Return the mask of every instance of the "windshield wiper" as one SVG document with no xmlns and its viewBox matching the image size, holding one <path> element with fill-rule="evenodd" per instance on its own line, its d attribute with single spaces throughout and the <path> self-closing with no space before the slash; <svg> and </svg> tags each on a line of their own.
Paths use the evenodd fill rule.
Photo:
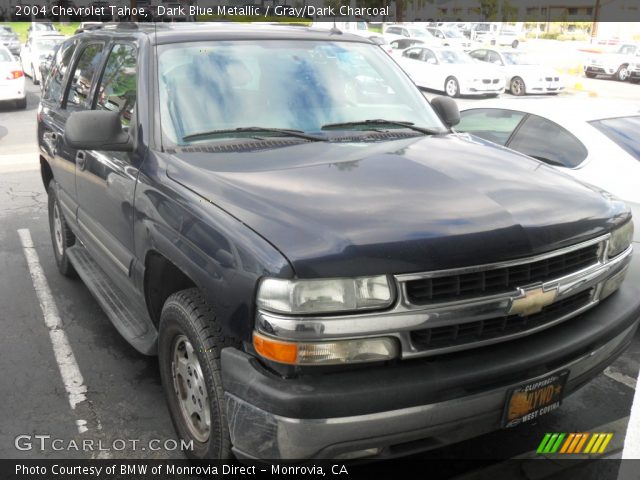
<svg viewBox="0 0 640 480">
<path fill-rule="evenodd" d="M 346 127 L 369 126 L 373 127 L 390 126 L 396 126 L 406 128 L 429 135 L 433 135 L 440 134 L 445 132 L 435 130 L 416 126 L 411 122 L 405 121 L 399 121 L 380 119 L 369 119 L 367 120 L 327 124 L 322 126 L 322 130 L 337 129 Z"/>
<path fill-rule="evenodd" d="M 240 127 L 233 129 L 214 130 L 194 133 L 185 136 L 181 139 L 185 141 L 203 139 L 219 135 L 226 135 L 236 133 L 275 133 L 284 136 L 290 136 L 304 139 L 312 141 L 327 141 L 323 138 L 305 133 L 299 130 L 273 128 L 253 127 Z"/>
</svg>

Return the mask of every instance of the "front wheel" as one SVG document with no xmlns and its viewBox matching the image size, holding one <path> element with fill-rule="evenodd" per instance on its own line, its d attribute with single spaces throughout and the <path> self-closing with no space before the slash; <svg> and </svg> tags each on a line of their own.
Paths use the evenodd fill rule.
<svg viewBox="0 0 640 480">
<path fill-rule="evenodd" d="M 38 85 L 39 83 L 39 81 L 37 77 L 36 71 L 32 63 L 31 68 L 31 76 L 33 85 Z"/>
<path fill-rule="evenodd" d="M 627 65 L 621 65 L 615 75 L 616 79 L 620 81 L 625 81 L 629 78 L 629 73 Z"/>
<path fill-rule="evenodd" d="M 236 345 L 229 337 L 225 337 L 216 321 L 214 309 L 206 303 L 199 289 L 192 288 L 171 295 L 166 301 L 161 314 L 158 345 L 159 362 L 162 384 L 174 426 L 180 438 L 193 444 L 193 449 L 185 452 L 191 459 L 223 459 L 231 457 L 231 443 L 224 404 L 224 393 L 222 387 L 220 354 L 223 347 Z"/>
<path fill-rule="evenodd" d="M 67 250 L 75 244 L 75 236 L 65 221 L 59 201 L 57 197 L 55 180 L 51 180 L 48 187 L 48 211 L 50 230 L 55 258 L 58 269 L 65 276 L 73 278 L 76 277 L 76 272 L 67 255 Z"/>
<path fill-rule="evenodd" d="M 458 97 L 459 95 L 459 84 L 456 78 L 454 77 L 448 77 L 445 82 L 445 87 L 444 89 L 447 96 L 452 97 Z"/>
<path fill-rule="evenodd" d="M 585 76 L 588 78 L 592 79 L 596 77 L 596 74 L 588 71 L 585 71 Z"/>
<path fill-rule="evenodd" d="M 510 91 L 512 95 L 519 96 L 525 95 L 526 91 L 526 87 L 524 82 L 522 78 L 518 77 L 513 77 L 510 83 Z"/>
</svg>

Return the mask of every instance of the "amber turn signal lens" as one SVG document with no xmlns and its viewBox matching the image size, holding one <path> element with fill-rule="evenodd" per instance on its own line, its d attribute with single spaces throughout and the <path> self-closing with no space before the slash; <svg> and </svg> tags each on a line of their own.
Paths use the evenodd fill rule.
<svg viewBox="0 0 640 480">
<path fill-rule="evenodd" d="M 254 331 L 253 338 L 253 344 L 258 354 L 265 358 L 276 362 L 288 364 L 295 364 L 298 356 L 298 344 L 279 341 L 262 335 Z"/>
</svg>

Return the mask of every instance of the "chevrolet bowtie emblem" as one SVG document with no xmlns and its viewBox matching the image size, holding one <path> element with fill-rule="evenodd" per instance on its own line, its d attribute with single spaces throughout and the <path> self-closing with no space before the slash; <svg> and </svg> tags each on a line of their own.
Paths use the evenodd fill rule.
<svg viewBox="0 0 640 480">
<path fill-rule="evenodd" d="M 546 291 L 541 287 L 536 288 L 523 291 L 523 296 L 512 300 L 511 307 L 508 313 L 512 315 L 528 316 L 539 312 L 548 305 L 552 304 L 555 300 L 558 292 L 556 287 Z"/>
</svg>

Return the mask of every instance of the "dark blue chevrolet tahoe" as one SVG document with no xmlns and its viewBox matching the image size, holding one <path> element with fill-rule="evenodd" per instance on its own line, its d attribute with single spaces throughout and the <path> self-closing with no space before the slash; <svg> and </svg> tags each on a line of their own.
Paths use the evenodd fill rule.
<svg viewBox="0 0 640 480">
<path fill-rule="evenodd" d="M 124 25 L 78 34 L 58 49 L 37 115 L 41 170 L 49 201 L 49 218 L 55 257 L 61 273 L 82 278 L 120 333 L 141 353 L 158 355 L 162 381 L 173 423 L 181 438 L 194 441 L 193 458 L 351 458 L 399 456 L 433 448 L 501 428 L 524 425 L 559 407 L 563 399 L 602 371 L 631 342 L 640 314 L 638 283 L 622 279 L 633 274 L 631 213 L 621 202 L 596 188 L 580 184 L 538 161 L 453 131 L 458 112 L 451 100 L 436 98 L 430 103 L 385 52 L 364 38 L 298 27 L 218 25 L 152 26 Z"/>
</svg>

